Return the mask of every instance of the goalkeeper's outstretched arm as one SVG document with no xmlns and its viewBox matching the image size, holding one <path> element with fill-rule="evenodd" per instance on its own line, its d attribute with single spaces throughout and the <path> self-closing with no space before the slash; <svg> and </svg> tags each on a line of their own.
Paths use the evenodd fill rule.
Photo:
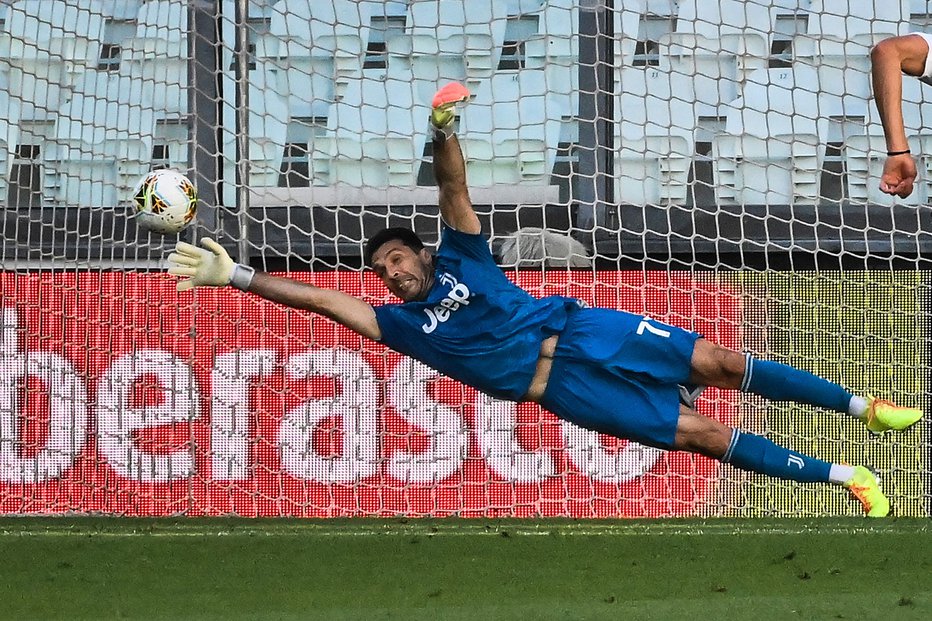
<svg viewBox="0 0 932 621">
<path fill-rule="evenodd" d="M 453 132 L 453 123 L 455 119 L 455 105 L 468 100 L 469 92 L 462 84 L 450 83 L 437 92 L 432 103 L 433 107 L 430 120 L 433 145 L 433 166 L 435 177 L 439 187 L 439 206 L 442 218 L 447 225 L 463 233 L 477 234 L 481 232 L 480 223 L 471 203 L 466 182 L 465 162 L 458 139 Z"/>
<path fill-rule="evenodd" d="M 176 284 L 179 292 L 199 286 L 212 286 L 216 287 L 230 285 L 280 304 L 321 314 L 362 335 L 376 341 L 382 338 L 373 307 L 362 300 L 339 291 L 321 288 L 294 280 L 257 272 L 249 267 L 235 263 L 224 249 L 212 239 L 203 238 L 200 247 L 183 242 L 177 244 L 174 251 L 168 258 L 169 274 L 186 278 Z"/>
</svg>

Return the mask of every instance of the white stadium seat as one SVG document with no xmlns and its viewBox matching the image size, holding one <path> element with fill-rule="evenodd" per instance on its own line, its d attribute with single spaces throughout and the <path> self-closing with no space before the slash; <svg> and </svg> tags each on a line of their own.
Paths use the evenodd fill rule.
<svg viewBox="0 0 932 621">
<path fill-rule="evenodd" d="M 151 96 L 147 101 L 162 118 L 176 118 L 186 116 L 188 109 L 188 94 L 185 86 L 188 82 L 187 18 L 188 8 L 185 3 L 172 0 L 151 0 L 142 4 L 137 15 L 136 35 L 121 42 L 122 53 L 119 73 L 140 84 Z"/>
<path fill-rule="evenodd" d="M 525 46 L 526 69 L 545 69 L 551 93 L 560 104 L 564 116 L 576 115 L 578 111 L 578 40 L 579 24 L 576 0 L 549 0 L 542 3 L 538 13 L 538 33 L 527 40 Z M 534 11 L 521 15 L 535 15 Z"/>
<path fill-rule="evenodd" d="M 646 9 L 646 0 L 635 0 L 624 3 L 613 12 L 613 26 L 615 35 L 614 42 L 614 56 L 616 63 L 622 66 L 631 66 L 640 33 L 640 23 Z"/>
<path fill-rule="evenodd" d="M 809 19 L 807 33 L 813 37 L 826 37 L 837 40 L 843 35 L 850 39 L 860 38 L 866 35 L 874 35 L 887 36 L 905 34 L 908 30 L 911 0 L 812 0 L 809 10 Z"/>
<path fill-rule="evenodd" d="M 335 114 L 335 105 L 349 94 L 350 100 L 356 103 L 369 29 L 371 3 L 340 0 L 324 3 L 311 0 L 284 0 L 272 6 L 268 33 L 259 37 L 256 42 L 255 67 L 250 73 L 250 107 L 249 122 L 251 170 L 250 181 L 253 186 L 277 187 L 291 120 L 295 118 L 328 118 Z M 318 170 L 329 168 L 329 153 L 318 154 Z"/>
<path fill-rule="evenodd" d="M 334 184 L 347 184 L 364 187 L 415 186 L 426 139 L 426 125 L 429 114 L 429 105 L 417 97 L 410 75 L 390 76 L 385 80 L 365 78 L 349 82 L 345 98 L 334 105 L 328 118 L 328 137 L 318 141 L 320 145 L 312 155 L 315 170 L 329 169 L 329 183 Z"/>
<path fill-rule="evenodd" d="M 482 85 L 462 116 L 459 135 L 464 154 L 468 161 L 467 174 L 470 185 L 487 187 L 492 185 L 528 183 L 547 186 L 554 163 L 560 135 L 560 103 L 551 94 L 547 86 L 545 70 L 527 70 L 496 75 Z"/>
<path fill-rule="evenodd" d="M 767 67 L 769 57 L 774 8 L 771 4 L 752 0 L 722 0 L 714 3 L 701 0 L 687 0 L 680 4 L 675 31 L 662 37 L 660 50 L 661 68 L 669 66 L 671 71 L 691 77 L 695 84 L 692 90 L 699 106 L 697 112 L 704 116 L 718 116 L 720 104 L 733 100 L 750 72 Z"/>
<path fill-rule="evenodd" d="M 278 183 L 287 137 L 288 124 L 293 112 L 289 108 L 288 93 L 279 92 L 281 83 L 262 61 L 257 61 L 257 68 L 250 72 L 249 91 L 248 133 L 249 139 L 249 184 L 255 187 L 276 187 Z"/>
<path fill-rule="evenodd" d="M 697 113 L 691 94 L 692 83 L 687 77 L 680 74 L 648 68 L 627 67 L 621 70 L 621 86 L 616 105 L 614 175 L 615 197 L 618 202 L 630 204 L 666 204 L 686 201 L 689 170 L 695 146 L 694 136 Z"/>
<path fill-rule="evenodd" d="M 843 95 L 850 101 L 852 106 L 863 108 L 871 97 L 869 52 L 872 45 L 884 38 L 907 33 L 910 11 L 910 0 L 813 0 L 809 15 L 807 33 L 795 36 L 793 46 L 797 62 L 815 67 L 819 72 L 819 83 L 823 89 L 839 96 Z"/>
<path fill-rule="evenodd" d="M 105 72 L 86 71 L 68 101 L 59 110 L 54 135 L 43 148 L 46 175 L 45 186 L 48 196 L 60 204 L 87 207 L 114 207 L 127 202 L 133 185 L 150 167 L 156 116 L 152 107 L 140 106 L 134 95 L 132 81 L 127 77 Z"/>
<path fill-rule="evenodd" d="M 0 197 L 6 197 L 7 184 L 20 141 L 20 125 L 24 122 L 53 122 L 61 104 L 83 72 L 96 65 L 104 29 L 104 17 L 101 4 L 95 1 L 77 3 L 58 0 L 22 0 L 3 8 L 4 23 L 0 36 L 0 124 L 0 161 Z"/>
<path fill-rule="evenodd" d="M 10 5 L 7 10 L 4 30 L 0 36 L 0 63 L 9 68 L 7 83 L 11 97 L 20 100 L 20 118 L 40 120 L 54 117 L 63 98 L 64 93 L 82 71 L 96 65 L 104 29 L 104 18 L 100 3 L 95 1 L 77 3 L 60 0 L 21 0 Z"/>
<path fill-rule="evenodd" d="M 819 96 L 816 70 L 807 67 L 761 70 L 750 75 L 739 99 L 731 105 L 726 118 L 725 132 L 713 139 L 717 198 L 723 203 L 754 204 L 818 204 L 821 167 L 825 148 L 824 139 L 828 131 L 828 116 L 841 105 L 836 98 Z"/>
<path fill-rule="evenodd" d="M 21 99 L 10 95 L 7 89 L 0 87 L 0 143 L 0 181 L 0 200 L 6 196 L 7 184 L 19 140 Z"/>
<path fill-rule="evenodd" d="M 498 0 L 472 0 L 467 3 L 457 0 L 412 0 L 408 7 L 404 35 L 392 39 L 389 49 L 389 63 L 395 65 L 397 71 L 403 73 L 410 71 L 417 83 L 419 97 L 426 102 L 442 84 L 451 81 L 463 82 L 474 92 L 495 73 L 501 56 L 507 20 L 507 4 Z"/>
<path fill-rule="evenodd" d="M 326 3 L 313 0 L 283 0 L 271 6 L 271 18 L 268 35 L 258 38 L 256 55 L 277 63 L 280 92 L 290 92 L 296 106 L 301 106 L 301 98 L 307 104 L 306 93 L 313 93 L 313 98 L 322 101 L 341 100 L 349 82 L 361 77 L 369 31 L 371 3 L 348 0 L 334 0 Z M 295 116 L 304 116 L 303 112 L 296 108 Z M 307 114 L 318 116 L 326 114 Z"/>
</svg>

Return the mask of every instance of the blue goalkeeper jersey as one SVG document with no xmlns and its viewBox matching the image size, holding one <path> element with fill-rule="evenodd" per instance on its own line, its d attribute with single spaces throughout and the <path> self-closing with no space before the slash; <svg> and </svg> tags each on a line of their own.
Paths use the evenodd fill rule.
<svg viewBox="0 0 932 621">
<path fill-rule="evenodd" d="M 434 262 L 435 282 L 425 301 L 383 305 L 375 308 L 383 344 L 421 362 L 450 377 L 499 399 L 518 401 L 526 394 L 534 374 L 542 340 L 563 330 L 569 312 L 579 307 L 576 299 L 560 296 L 536 299 L 509 280 L 495 263 L 484 236 L 463 233 L 445 226 Z"/>
</svg>

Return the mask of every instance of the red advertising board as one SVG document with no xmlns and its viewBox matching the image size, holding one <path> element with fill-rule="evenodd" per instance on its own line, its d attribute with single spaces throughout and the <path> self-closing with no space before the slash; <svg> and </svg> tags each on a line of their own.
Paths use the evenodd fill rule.
<svg viewBox="0 0 932 621">
<path fill-rule="evenodd" d="M 0 273 L 0 513 L 102 512 L 129 515 L 359 516 L 366 515 L 629 517 L 691 515 L 708 499 L 719 475 L 717 462 L 691 455 L 664 452 L 579 429 L 530 404 L 503 403 L 456 383 L 320 317 L 281 307 L 229 288 L 176 294 L 172 278 L 147 273 Z M 741 348 L 740 300 L 731 290 L 684 275 L 654 272 L 547 273 L 521 273 L 513 278 L 535 295 L 570 294 L 592 304 L 637 312 L 700 332 L 726 346 Z M 323 287 L 336 287 L 379 304 L 387 297 L 373 275 L 343 271 L 293 276 Z M 728 423 L 737 419 L 735 396 L 708 390 L 699 409 Z"/>
</svg>

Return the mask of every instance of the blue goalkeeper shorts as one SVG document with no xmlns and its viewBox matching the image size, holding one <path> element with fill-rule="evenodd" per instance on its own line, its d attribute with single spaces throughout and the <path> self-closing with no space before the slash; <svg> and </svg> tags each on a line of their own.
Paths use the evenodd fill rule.
<svg viewBox="0 0 932 621">
<path fill-rule="evenodd" d="M 692 354 L 699 334 L 630 313 L 600 308 L 587 308 L 572 313 L 556 347 L 552 369 L 541 405 L 559 417 L 584 428 L 664 449 L 673 449 L 679 414 L 679 384 L 688 383 Z"/>
</svg>

